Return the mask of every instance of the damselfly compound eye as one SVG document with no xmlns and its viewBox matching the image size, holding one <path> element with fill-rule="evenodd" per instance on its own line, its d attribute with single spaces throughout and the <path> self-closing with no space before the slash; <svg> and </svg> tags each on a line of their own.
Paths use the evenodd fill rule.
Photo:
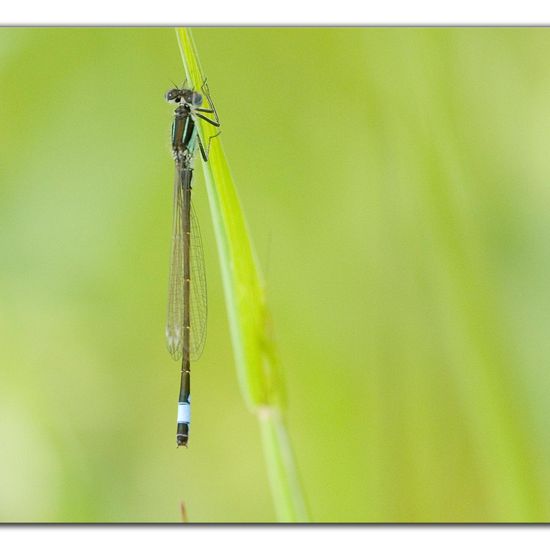
<svg viewBox="0 0 550 550">
<path fill-rule="evenodd" d="M 186 103 L 194 107 L 199 107 L 202 103 L 202 95 L 197 92 L 196 92 L 189 90 L 185 90 L 183 93 L 183 97 Z"/>
<path fill-rule="evenodd" d="M 179 102 L 181 99 L 181 92 L 179 89 L 175 88 L 176 89 L 172 89 L 167 92 L 166 91 L 165 97 L 166 101 L 171 102 Z"/>
</svg>

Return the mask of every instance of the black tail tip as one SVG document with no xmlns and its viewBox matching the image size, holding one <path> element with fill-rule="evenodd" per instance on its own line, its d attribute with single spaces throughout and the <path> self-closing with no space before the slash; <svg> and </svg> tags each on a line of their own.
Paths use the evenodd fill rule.
<svg viewBox="0 0 550 550">
<path fill-rule="evenodd" d="M 178 426 L 177 439 L 177 446 L 180 447 L 182 446 L 187 447 L 188 445 L 189 433 L 189 429 L 188 425 L 184 424 L 179 424 Z"/>
</svg>

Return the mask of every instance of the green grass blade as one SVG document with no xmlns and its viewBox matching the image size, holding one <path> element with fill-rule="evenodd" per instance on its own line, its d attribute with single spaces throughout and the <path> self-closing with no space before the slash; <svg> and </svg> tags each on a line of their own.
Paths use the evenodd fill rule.
<svg viewBox="0 0 550 550">
<path fill-rule="evenodd" d="M 202 142 L 210 146 L 208 162 L 203 164 L 207 190 L 219 255 L 230 330 L 238 377 L 242 393 L 248 407 L 258 418 L 261 427 L 262 439 L 275 506 L 280 522 L 308 521 L 307 511 L 294 462 L 292 450 L 281 411 L 284 394 L 273 341 L 269 333 L 270 324 L 263 285 L 248 230 L 225 155 L 219 138 L 210 139 L 216 134 L 216 129 L 202 120 L 199 125 L 199 131 Z M 190 30 L 177 28 L 176 32 L 188 83 L 195 89 L 200 90 L 204 82 L 204 78 Z"/>
</svg>

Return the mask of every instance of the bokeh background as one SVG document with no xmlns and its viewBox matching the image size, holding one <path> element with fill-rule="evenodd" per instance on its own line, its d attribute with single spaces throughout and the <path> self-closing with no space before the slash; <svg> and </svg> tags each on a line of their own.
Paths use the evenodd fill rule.
<svg viewBox="0 0 550 550">
<path fill-rule="evenodd" d="M 321 522 L 550 522 L 550 29 L 357 29 L 197 28 L 193 33 L 223 125 L 223 140 L 264 273 L 288 396 L 288 424 L 313 520 Z M 204 355 L 194 369 L 192 441 L 189 450 L 175 448 L 175 421 L 179 371 L 164 347 L 173 168 L 168 141 L 172 108 L 163 101 L 164 91 L 184 77 L 174 29 L 0 28 L 0 520 L 6 522 L 179 522 L 182 500 L 191 522 L 275 522 L 257 425 L 246 409 L 236 381 L 214 239 L 200 169 L 195 187 L 195 203 L 202 227 L 209 283 L 209 335 Z"/>
</svg>

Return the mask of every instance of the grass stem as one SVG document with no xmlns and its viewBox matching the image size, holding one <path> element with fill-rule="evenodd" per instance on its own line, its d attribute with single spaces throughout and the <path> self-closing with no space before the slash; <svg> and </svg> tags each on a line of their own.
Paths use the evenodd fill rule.
<svg viewBox="0 0 550 550">
<path fill-rule="evenodd" d="M 273 340 L 270 333 L 270 319 L 265 299 L 265 294 L 250 236 L 233 180 L 219 137 L 214 138 L 216 131 L 207 123 L 200 121 L 199 131 L 202 142 L 206 144 L 210 143 L 209 160 L 203 166 L 212 219 L 216 238 L 232 344 L 240 387 L 247 406 L 259 421 L 269 478 L 278 519 L 282 522 L 308 522 L 308 515 L 282 410 L 284 399 L 284 391 Z M 205 81 L 199 62 L 195 45 L 189 29 L 179 28 L 176 32 L 188 82 L 197 90 L 201 90 Z"/>
</svg>

